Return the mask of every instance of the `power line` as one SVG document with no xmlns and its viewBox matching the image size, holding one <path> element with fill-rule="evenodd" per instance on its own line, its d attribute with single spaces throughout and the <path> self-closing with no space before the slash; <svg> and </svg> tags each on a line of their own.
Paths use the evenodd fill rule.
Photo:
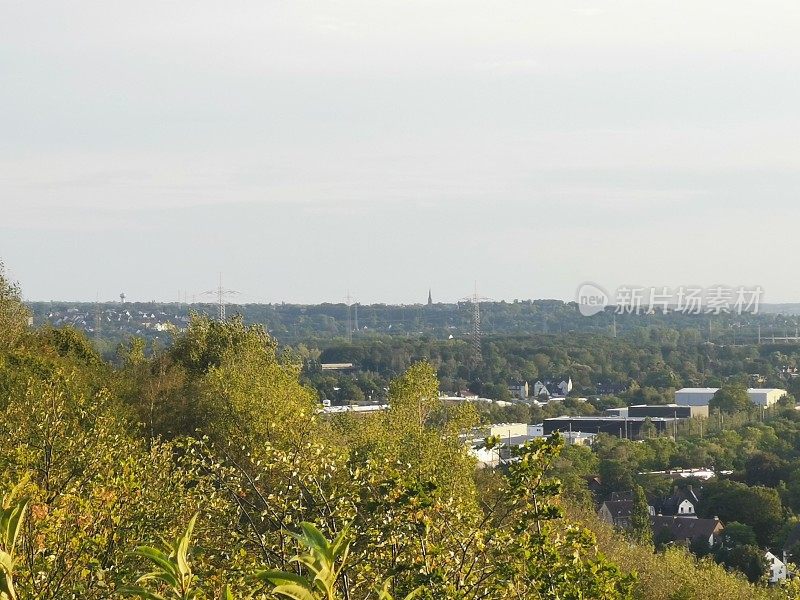
<svg viewBox="0 0 800 600">
<path fill-rule="evenodd" d="M 226 320 L 226 297 L 239 294 L 240 292 L 234 290 L 224 289 L 222 281 L 222 272 L 219 275 L 219 286 L 215 289 L 204 292 L 200 295 L 213 295 L 217 297 L 218 311 L 218 319 L 221 323 Z"/>
</svg>

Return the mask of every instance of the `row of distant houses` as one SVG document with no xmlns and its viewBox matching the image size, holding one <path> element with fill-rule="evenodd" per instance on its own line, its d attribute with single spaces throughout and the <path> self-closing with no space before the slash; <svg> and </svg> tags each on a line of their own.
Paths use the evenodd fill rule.
<svg viewBox="0 0 800 600">
<path fill-rule="evenodd" d="M 521 400 L 526 401 L 532 396 L 534 399 L 558 397 L 565 397 L 573 390 L 572 378 L 568 377 L 560 380 L 537 380 L 532 386 L 526 381 L 513 381 L 508 384 L 508 390 L 512 397 Z"/>
<path fill-rule="evenodd" d="M 532 384 L 525 381 L 511 381 L 507 387 L 512 397 L 521 400 L 564 397 L 573 391 L 573 383 L 570 375 L 562 378 L 539 380 Z M 602 381 L 595 384 L 595 394 L 600 395 L 608 395 L 624 393 L 628 389 L 629 383 Z"/>
<path fill-rule="evenodd" d="M 651 526 L 654 540 L 669 540 L 675 544 L 691 545 L 704 544 L 710 549 L 721 540 L 725 528 L 723 523 L 717 518 L 698 518 L 696 513 L 699 500 L 698 492 L 690 484 L 682 488 L 676 486 L 669 497 L 656 499 L 649 507 Z M 598 516 L 601 521 L 622 529 L 630 528 L 634 506 L 633 492 L 614 492 L 611 498 L 602 503 L 598 511 Z M 765 551 L 764 557 L 768 564 L 770 583 L 775 584 L 787 578 L 789 573 L 786 561 L 786 550 L 782 561 L 770 551 Z"/>
<path fill-rule="evenodd" d="M 692 484 L 682 487 L 675 486 L 671 495 L 656 500 L 650 504 L 649 509 L 651 516 L 666 517 L 688 517 L 696 521 L 713 521 L 713 519 L 696 519 L 696 510 L 699 503 L 698 493 L 694 489 Z M 629 491 L 624 492 L 614 492 L 609 500 L 602 503 L 598 511 L 598 516 L 603 521 L 618 527 L 625 528 L 629 527 L 633 508 L 633 494 Z M 710 532 L 717 528 L 711 527 Z"/>
</svg>

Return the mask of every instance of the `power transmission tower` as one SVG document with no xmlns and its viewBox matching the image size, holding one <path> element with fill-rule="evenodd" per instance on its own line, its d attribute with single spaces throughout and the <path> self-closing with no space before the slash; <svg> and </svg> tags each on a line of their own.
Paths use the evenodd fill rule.
<svg viewBox="0 0 800 600">
<path fill-rule="evenodd" d="M 219 274 L 219 284 L 217 288 L 212 290 L 206 291 L 201 295 L 213 295 L 217 297 L 218 311 L 218 319 L 221 323 L 226 320 L 226 297 L 239 294 L 240 292 L 233 290 L 224 289 L 222 282 L 222 273 Z"/>
<path fill-rule="evenodd" d="M 99 340 L 101 339 L 102 315 L 101 308 L 99 300 L 99 291 L 96 296 L 94 322 L 95 320 L 95 329 L 94 334 L 96 339 Z"/>
<path fill-rule="evenodd" d="M 478 356 L 481 357 L 481 330 L 480 303 L 477 297 L 477 293 L 475 293 L 472 300 L 473 308 L 473 345 Z"/>
<path fill-rule="evenodd" d="M 474 294 L 461 300 L 472 303 L 472 330 L 471 341 L 476 359 L 479 364 L 482 360 L 481 338 L 482 336 L 480 306 L 481 302 L 491 301 L 490 298 L 479 296 L 477 290 L 477 284 L 475 284 Z"/>
<path fill-rule="evenodd" d="M 352 298 L 348 289 L 345 301 L 347 308 L 347 337 L 348 343 L 352 343 L 353 324 L 352 311 L 353 307 Z M 356 328 L 357 326 L 357 305 L 356 307 Z"/>
</svg>

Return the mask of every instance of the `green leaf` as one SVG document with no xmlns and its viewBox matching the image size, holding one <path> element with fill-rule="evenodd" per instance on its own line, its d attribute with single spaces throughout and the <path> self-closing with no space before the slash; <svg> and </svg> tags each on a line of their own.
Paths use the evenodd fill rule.
<svg viewBox="0 0 800 600">
<path fill-rule="evenodd" d="M 164 571 L 170 573 L 177 578 L 179 577 L 179 573 L 175 565 L 166 554 L 157 549 L 146 546 L 140 546 L 135 549 L 133 553 L 134 555 L 148 559 Z"/>
<path fill-rule="evenodd" d="M 174 588 L 179 588 L 179 579 L 170 573 L 162 571 L 158 571 L 145 574 L 137 579 L 136 583 L 139 584 L 149 581 L 156 580 L 161 581 Z"/>
<path fill-rule="evenodd" d="M 234 600 L 234 597 L 230 589 L 229 585 L 225 585 L 222 591 L 220 598 L 220 600 Z"/>
<path fill-rule="evenodd" d="M 139 586 L 125 586 L 118 589 L 118 593 L 124 596 L 132 596 L 146 599 L 147 600 L 165 600 L 163 596 L 159 595 Z"/>
<path fill-rule="evenodd" d="M 310 591 L 306 588 L 298 585 L 290 584 L 282 585 L 276 587 L 272 590 L 273 594 L 277 594 L 285 596 L 293 600 L 318 600 L 318 598 Z"/>
<path fill-rule="evenodd" d="M 285 584 L 292 584 L 302 586 L 311 591 L 311 586 L 307 579 L 295 574 L 281 571 L 269 570 L 264 570 L 256 573 L 255 577 L 260 580 L 270 583 L 273 585 L 278 586 Z"/>
<path fill-rule="evenodd" d="M 188 551 L 192 533 L 199 513 L 195 513 L 191 519 L 184 534 L 179 539 L 176 555 L 176 558 L 179 571 L 183 578 L 191 577 L 191 570 L 188 561 Z"/>
<path fill-rule="evenodd" d="M 311 523 L 303 522 L 300 525 L 304 535 L 292 534 L 299 540 L 307 545 L 309 549 L 323 555 L 331 562 L 334 560 L 330 545 L 324 535 L 320 532 L 318 528 Z"/>
</svg>

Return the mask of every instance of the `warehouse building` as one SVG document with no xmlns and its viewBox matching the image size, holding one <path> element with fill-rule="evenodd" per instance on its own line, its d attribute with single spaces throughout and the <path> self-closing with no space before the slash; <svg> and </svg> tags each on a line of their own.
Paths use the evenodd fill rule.
<svg viewBox="0 0 800 600">
<path fill-rule="evenodd" d="M 675 392 L 675 403 L 680 406 L 698 407 L 707 406 L 719 388 L 683 388 Z M 776 388 L 748 388 L 747 393 L 751 401 L 754 405 L 768 407 L 773 405 L 785 395 L 788 393 L 784 390 Z"/>
<path fill-rule="evenodd" d="M 685 419 L 697 417 L 708 417 L 709 414 L 707 405 L 698 406 L 688 405 L 668 404 L 670 405 L 635 405 L 628 407 L 627 417 L 657 417 Z"/>
<path fill-rule="evenodd" d="M 719 388 L 683 388 L 675 392 L 675 404 L 682 406 L 707 406 Z"/>
<path fill-rule="evenodd" d="M 549 435 L 557 431 L 562 433 L 579 432 L 594 434 L 604 433 L 622 438 L 635 439 L 643 439 L 642 430 L 647 420 L 654 426 L 653 434 L 661 434 L 674 431 L 675 419 L 658 417 L 600 417 L 578 416 L 561 416 L 554 418 L 544 419 L 543 423 L 544 435 Z"/>
<path fill-rule="evenodd" d="M 787 394 L 785 390 L 774 388 L 751 388 L 747 390 L 751 401 L 754 405 L 768 407 L 773 405 L 780 400 L 783 396 Z"/>
</svg>

